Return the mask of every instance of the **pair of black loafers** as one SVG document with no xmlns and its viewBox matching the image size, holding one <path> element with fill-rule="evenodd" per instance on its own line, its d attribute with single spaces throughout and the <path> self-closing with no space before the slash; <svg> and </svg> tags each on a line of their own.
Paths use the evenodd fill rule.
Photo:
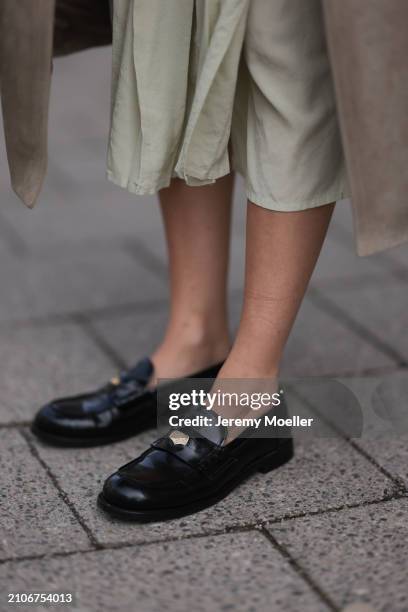
<svg viewBox="0 0 408 612">
<path fill-rule="evenodd" d="M 157 521 L 183 516 L 208 507 L 225 497 L 246 478 L 256 472 L 267 472 L 281 466 L 293 457 L 293 445 L 290 437 L 256 438 L 244 434 L 224 445 L 227 431 L 222 427 L 211 427 L 211 432 L 181 429 L 173 430 L 153 443 L 143 454 L 121 468 L 107 479 L 98 498 L 98 505 L 112 516 L 133 521 Z M 147 357 L 96 391 L 53 401 L 42 408 L 35 417 L 32 427 L 33 433 L 44 442 L 58 446 L 81 447 L 103 445 L 126 439 L 156 425 L 157 421 L 157 389 L 150 389 L 148 384 L 153 372 L 153 365 Z M 208 379 L 216 378 L 222 363 L 188 377 Z"/>
</svg>

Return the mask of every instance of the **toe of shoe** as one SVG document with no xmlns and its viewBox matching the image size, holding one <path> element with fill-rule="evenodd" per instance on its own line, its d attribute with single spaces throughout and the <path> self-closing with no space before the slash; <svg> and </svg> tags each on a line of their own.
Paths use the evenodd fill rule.
<svg viewBox="0 0 408 612">
<path fill-rule="evenodd" d="M 58 414 L 56 407 L 54 403 L 49 403 L 40 409 L 37 413 L 33 421 L 33 426 L 35 430 L 41 431 L 48 432 L 52 433 L 58 431 L 59 427 L 59 423 Z"/>
<path fill-rule="evenodd" d="M 104 484 L 102 494 L 105 501 L 114 506 L 128 510 L 132 510 L 136 511 L 145 509 L 149 501 L 148 497 L 144 488 L 135 482 L 130 482 L 128 479 L 118 472 L 116 472 L 107 479 Z"/>
</svg>

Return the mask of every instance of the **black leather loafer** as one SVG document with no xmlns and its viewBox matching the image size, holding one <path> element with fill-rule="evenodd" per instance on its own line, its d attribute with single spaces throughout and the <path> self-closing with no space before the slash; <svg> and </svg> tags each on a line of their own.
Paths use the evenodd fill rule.
<svg viewBox="0 0 408 612">
<path fill-rule="evenodd" d="M 268 438 L 247 438 L 245 433 L 228 444 L 221 446 L 226 434 L 219 428 L 218 439 L 214 435 L 214 431 L 212 427 L 211 435 L 194 438 L 182 430 L 173 431 L 153 443 L 150 448 L 139 457 L 122 467 L 106 480 L 103 489 L 98 498 L 98 506 L 111 515 L 120 519 L 143 522 L 164 520 L 179 517 L 196 512 L 212 505 L 225 497 L 245 479 L 257 472 L 266 473 L 281 466 L 293 457 L 293 442 L 290 437 Z"/>
<path fill-rule="evenodd" d="M 101 388 L 93 392 L 55 400 L 44 406 L 37 414 L 32 425 L 32 432 L 43 441 L 56 446 L 77 447 L 85 447 L 102 445 L 125 439 L 157 424 L 157 390 L 146 388 L 153 373 L 153 363 L 146 357 L 130 370 L 124 372 Z M 217 365 L 189 376 L 189 378 L 215 378 L 222 364 Z"/>
</svg>

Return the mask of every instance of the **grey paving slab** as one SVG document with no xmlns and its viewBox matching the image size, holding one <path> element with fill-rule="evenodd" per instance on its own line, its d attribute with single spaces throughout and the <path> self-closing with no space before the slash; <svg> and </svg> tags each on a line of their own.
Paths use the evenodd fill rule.
<svg viewBox="0 0 408 612">
<path fill-rule="evenodd" d="M 314 274 L 315 284 L 330 286 L 339 281 L 347 285 L 353 284 L 358 288 L 358 282 L 375 285 L 376 282 L 389 283 L 394 282 L 396 274 L 404 274 L 404 268 L 408 276 L 408 246 L 404 245 L 365 257 L 357 257 L 356 244 L 354 234 L 351 205 L 347 200 L 339 202 L 335 210 L 321 257 Z"/>
<path fill-rule="evenodd" d="M 408 492 L 408 434 L 405 433 L 400 435 L 394 434 L 376 439 L 373 437 L 355 442 L 370 455 L 380 465 L 403 484 Z"/>
<path fill-rule="evenodd" d="M 386 472 L 402 490 L 408 490 L 408 417 L 406 409 L 406 399 L 408 384 L 408 370 L 400 370 L 386 375 L 371 377 L 357 377 L 337 378 L 337 383 L 340 383 L 353 394 L 356 403 L 345 400 L 341 403 L 340 388 L 328 386 L 325 391 L 323 385 L 320 386 L 321 395 L 331 393 L 336 400 L 339 410 L 333 400 L 328 407 L 319 396 L 319 391 L 310 386 L 308 393 L 307 385 L 303 388 L 312 404 L 317 401 L 317 414 L 321 416 L 326 424 L 331 422 L 337 430 L 347 434 L 352 429 L 353 444 L 369 457 L 372 461 Z M 382 403 L 378 404 L 378 387 L 386 383 L 386 393 L 382 393 Z M 362 431 L 357 433 L 357 425 L 360 421 L 362 425 Z M 355 424 L 353 429 L 351 418 L 353 418 Z"/>
<path fill-rule="evenodd" d="M 228 285 L 230 290 L 238 290 L 242 289 L 244 285 L 245 263 L 245 238 L 237 232 L 232 234 L 231 240 L 230 257 L 229 281 Z"/>
<path fill-rule="evenodd" d="M 379 499 L 389 496 L 396 487 L 360 454 L 341 439 L 323 438 L 296 443 L 295 459 L 281 469 L 266 475 L 256 475 L 244 483 L 227 498 L 215 506 L 196 515 L 160 524 L 154 523 L 147 525 L 125 524 L 109 519 L 96 508 L 95 501 L 104 479 L 131 457 L 137 457 L 157 435 L 154 430 L 126 442 L 109 447 L 83 450 L 56 449 L 37 443 L 38 452 L 59 480 L 64 482 L 66 492 L 99 541 L 104 544 L 114 544 L 127 542 L 140 543 L 181 536 L 219 531 L 227 527 L 254 524 L 268 520 L 278 520 L 285 517 Z"/>
<path fill-rule="evenodd" d="M 283 376 L 312 376 L 339 375 L 346 373 L 357 373 L 371 369 L 392 367 L 396 364 L 392 359 L 367 341 L 354 334 L 347 326 L 306 299 L 302 306 L 285 351 L 282 370 Z M 158 344 L 165 328 L 167 313 L 166 302 L 143 312 L 139 310 L 128 314 L 110 314 L 93 318 L 92 323 L 97 330 L 124 359 L 130 365 L 139 357 L 150 353 Z M 238 325 L 241 307 L 241 292 L 233 292 L 230 296 L 230 315 L 231 329 L 235 330 Z"/>
<path fill-rule="evenodd" d="M 89 541 L 85 532 L 75 519 L 72 513 L 58 494 L 52 482 L 36 459 L 32 455 L 27 444 L 17 430 L 0 430 L 1 455 L 0 462 L 2 478 L 0 560 L 30 555 L 89 549 Z"/>
<path fill-rule="evenodd" d="M 353 233 L 353 226 L 352 211 L 349 200 L 345 200 L 338 203 L 335 210 L 332 221 L 333 231 L 336 234 L 338 230 L 345 243 L 348 243 L 350 247 L 354 244 Z M 376 261 L 386 258 L 392 266 L 392 262 L 398 263 L 398 268 L 407 268 L 408 273 L 408 244 L 402 244 L 400 246 L 386 250 L 381 254 L 362 258 L 367 260 Z"/>
<path fill-rule="evenodd" d="M 406 586 L 406 559 L 408 552 L 408 499 L 401 499 L 384 503 L 286 522 L 269 528 L 270 532 L 289 552 L 303 568 L 307 568 L 309 575 L 341 606 L 360 600 L 370 604 L 377 612 L 405 612 L 408 608 L 408 592 Z"/>
<path fill-rule="evenodd" d="M 30 435 L 41 457 L 45 461 L 65 492 L 80 514 L 92 528 L 96 534 L 100 530 L 101 541 L 108 542 L 127 541 L 129 533 L 136 530 L 115 522 L 107 519 L 99 511 L 96 506 L 96 498 L 105 479 L 119 467 L 135 457 L 151 443 L 156 436 L 153 430 L 135 438 L 108 446 L 86 449 L 76 449 L 54 448 L 37 441 Z M 148 539 L 149 529 L 144 529 L 137 541 Z"/>
<path fill-rule="evenodd" d="M 337 201 L 331 222 L 331 226 L 340 227 L 344 230 L 346 230 L 351 236 L 353 229 L 352 209 L 350 199 L 345 199 L 338 202 Z"/>
<path fill-rule="evenodd" d="M 382 262 L 382 254 L 374 255 L 370 257 L 361 257 L 357 256 L 351 237 L 349 242 L 344 242 L 336 236 L 336 227 L 330 228 L 315 269 L 311 279 L 311 285 L 322 286 L 358 286 L 362 283 L 379 283 L 392 282 L 389 272 Z"/>
<path fill-rule="evenodd" d="M 385 284 L 379 283 L 374 286 L 363 286 L 348 291 L 346 287 L 340 288 L 323 289 L 324 294 L 337 305 L 350 315 L 360 324 L 370 330 L 385 343 L 400 354 L 404 359 L 408 361 L 408 288 L 406 282 L 394 282 Z"/>
<path fill-rule="evenodd" d="M 340 374 L 344 372 L 351 372 L 355 374 L 373 368 L 380 368 L 395 365 L 393 360 L 366 340 L 358 336 L 341 321 L 332 315 L 317 307 L 306 299 L 302 305 L 285 350 L 282 368 L 283 373 L 298 376 L 318 376 Z"/>
<path fill-rule="evenodd" d="M 356 444 L 372 457 L 377 463 L 396 479 L 408 490 L 408 417 L 407 412 L 408 370 L 404 369 L 386 375 L 370 378 L 347 380 L 343 381 L 353 392 L 358 399 L 364 415 L 364 430 L 361 438 L 354 440 Z"/>
<path fill-rule="evenodd" d="M 1 364 L 0 377 L 1 396 L 0 401 L 0 423 L 7 423 L 31 419 L 35 411 L 46 402 L 55 397 L 68 395 L 98 387 L 112 376 L 116 368 L 89 336 L 76 324 L 68 323 L 50 327 L 22 327 L 18 329 L 8 329 L 0 328 L 0 360 Z"/>
<path fill-rule="evenodd" d="M 235 176 L 233 198 L 232 221 L 232 229 L 233 233 L 238 234 L 245 235 L 246 216 L 247 208 L 247 201 L 244 180 L 238 173 Z"/>
<path fill-rule="evenodd" d="M 138 359 L 151 354 L 153 350 L 157 347 L 164 334 L 167 318 L 167 309 L 165 304 L 155 307 L 136 311 L 132 313 L 97 317 L 91 318 L 92 325 L 98 332 L 114 349 L 124 360 L 128 367 L 134 364 Z"/>
<path fill-rule="evenodd" d="M 75 593 L 78 608 L 87 612 L 105 610 L 153 612 L 163 608 L 172 612 L 188 612 L 192 610 L 199 612 L 233 610 L 237 612 L 276 612 L 283 610 L 290 612 L 324 612 L 329 609 L 262 534 L 255 532 L 250 532 L 195 539 L 171 544 L 159 544 L 127 549 L 92 553 L 57 559 L 6 565 L 0 568 L 0 578 L 10 591 L 23 591 L 35 589 L 60 592 L 72 589 Z"/>
<path fill-rule="evenodd" d="M 106 250 L 102 252 L 80 253 L 72 252 L 67 257 L 55 260 L 52 256 L 45 259 L 35 259 L 7 261 L 7 265 L 1 268 L 0 279 L 2 290 L 0 304 L 0 321 L 7 321 L 37 317 L 44 317 L 50 314 L 60 314 L 107 307 L 161 298 L 166 295 L 165 282 L 159 280 L 126 252 L 114 249 Z"/>
<path fill-rule="evenodd" d="M 109 247 L 120 245 L 125 241 L 136 240 L 141 235 L 155 230 L 156 241 L 162 240 L 159 210 L 154 197 L 148 198 L 132 196 L 125 191 L 114 186 L 101 176 L 93 174 L 93 180 L 83 179 L 79 169 L 73 162 L 64 164 L 62 170 L 50 168 L 48 182 L 42 193 L 41 200 L 33 211 L 28 210 L 8 191 L 2 192 L 2 213 L 8 224 L 27 246 L 29 257 L 50 256 L 60 259 L 74 253 L 78 249 L 90 251 L 95 249 L 100 252 Z M 77 164 L 82 157 L 88 157 L 88 152 L 79 149 L 75 159 Z M 104 163 L 101 159 L 101 170 Z"/>
<path fill-rule="evenodd" d="M 0 244 L 4 244 L 8 231 L 12 231 L 25 245 L 30 257 L 51 257 L 60 259 L 75 253 L 78 249 L 90 251 L 95 249 L 100 252 L 109 247 L 122 244 L 126 241 L 137 240 L 139 236 L 154 234 L 154 238 L 158 243 L 163 241 L 159 208 L 155 196 L 135 196 L 107 181 L 104 176 L 105 158 L 105 143 L 95 143 L 95 150 L 91 156 L 87 146 L 80 141 L 74 145 L 70 141 L 58 147 L 58 154 L 50 163 L 47 181 L 40 198 L 34 210 L 29 210 L 21 204 L 10 190 L 7 169 L 3 164 L 0 168 L 0 189 L 2 203 L 0 221 Z M 85 167 L 89 159 L 93 159 L 95 167 Z"/>
<path fill-rule="evenodd" d="M 7 236 L 6 231 L 7 233 L 7 228 L 5 228 L 0 216 L 0 256 L 2 257 L 2 261 L 4 262 L 4 258 L 13 255 L 13 248 Z"/>
<path fill-rule="evenodd" d="M 346 373 L 358 373 L 373 368 L 391 367 L 396 363 L 387 355 L 364 339 L 358 336 L 340 320 L 315 305 L 307 296 L 299 312 L 284 353 L 281 373 L 285 376 L 314 376 L 339 375 Z M 234 294 L 231 303 L 231 318 L 234 325 L 238 322 L 241 304 L 238 294 Z"/>
<path fill-rule="evenodd" d="M 405 242 L 404 244 L 398 247 L 389 250 L 385 253 L 387 257 L 390 261 L 394 262 L 398 265 L 398 269 L 402 271 L 402 270 L 406 271 L 408 277 L 408 246 Z"/>
<path fill-rule="evenodd" d="M 91 49 L 74 55 L 54 59 L 53 81 L 50 114 L 50 142 L 58 142 L 69 139 L 74 143 L 84 134 L 93 133 L 99 134 L 108 130 L 109 124 L 110 87 L 111 47 Z M 75 96 L 71 95 L 75 87 Z"/>
</svg>

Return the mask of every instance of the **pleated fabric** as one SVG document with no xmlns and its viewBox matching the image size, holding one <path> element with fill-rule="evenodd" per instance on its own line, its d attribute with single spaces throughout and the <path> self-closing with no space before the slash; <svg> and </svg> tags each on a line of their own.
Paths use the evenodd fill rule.
<svg viewBox="0 0 408 612">
<path fill-rule="evenodd" d="M 340 199 L 349 193 L 323 25 L 320 0 L 153 0 L 122 0 L 114 4 L 113 27 L 113 65 L 111 126 L 108 153 L 108 177 L 117 184 L 137 194 L 155 193 L 168 185 L 173 177 L 180 177 L 192 186 L 211 183 L 235 169 L 244 176 L 248 198 L 262 207 L 284 211 L 302 210 Z"/>
</svg>

